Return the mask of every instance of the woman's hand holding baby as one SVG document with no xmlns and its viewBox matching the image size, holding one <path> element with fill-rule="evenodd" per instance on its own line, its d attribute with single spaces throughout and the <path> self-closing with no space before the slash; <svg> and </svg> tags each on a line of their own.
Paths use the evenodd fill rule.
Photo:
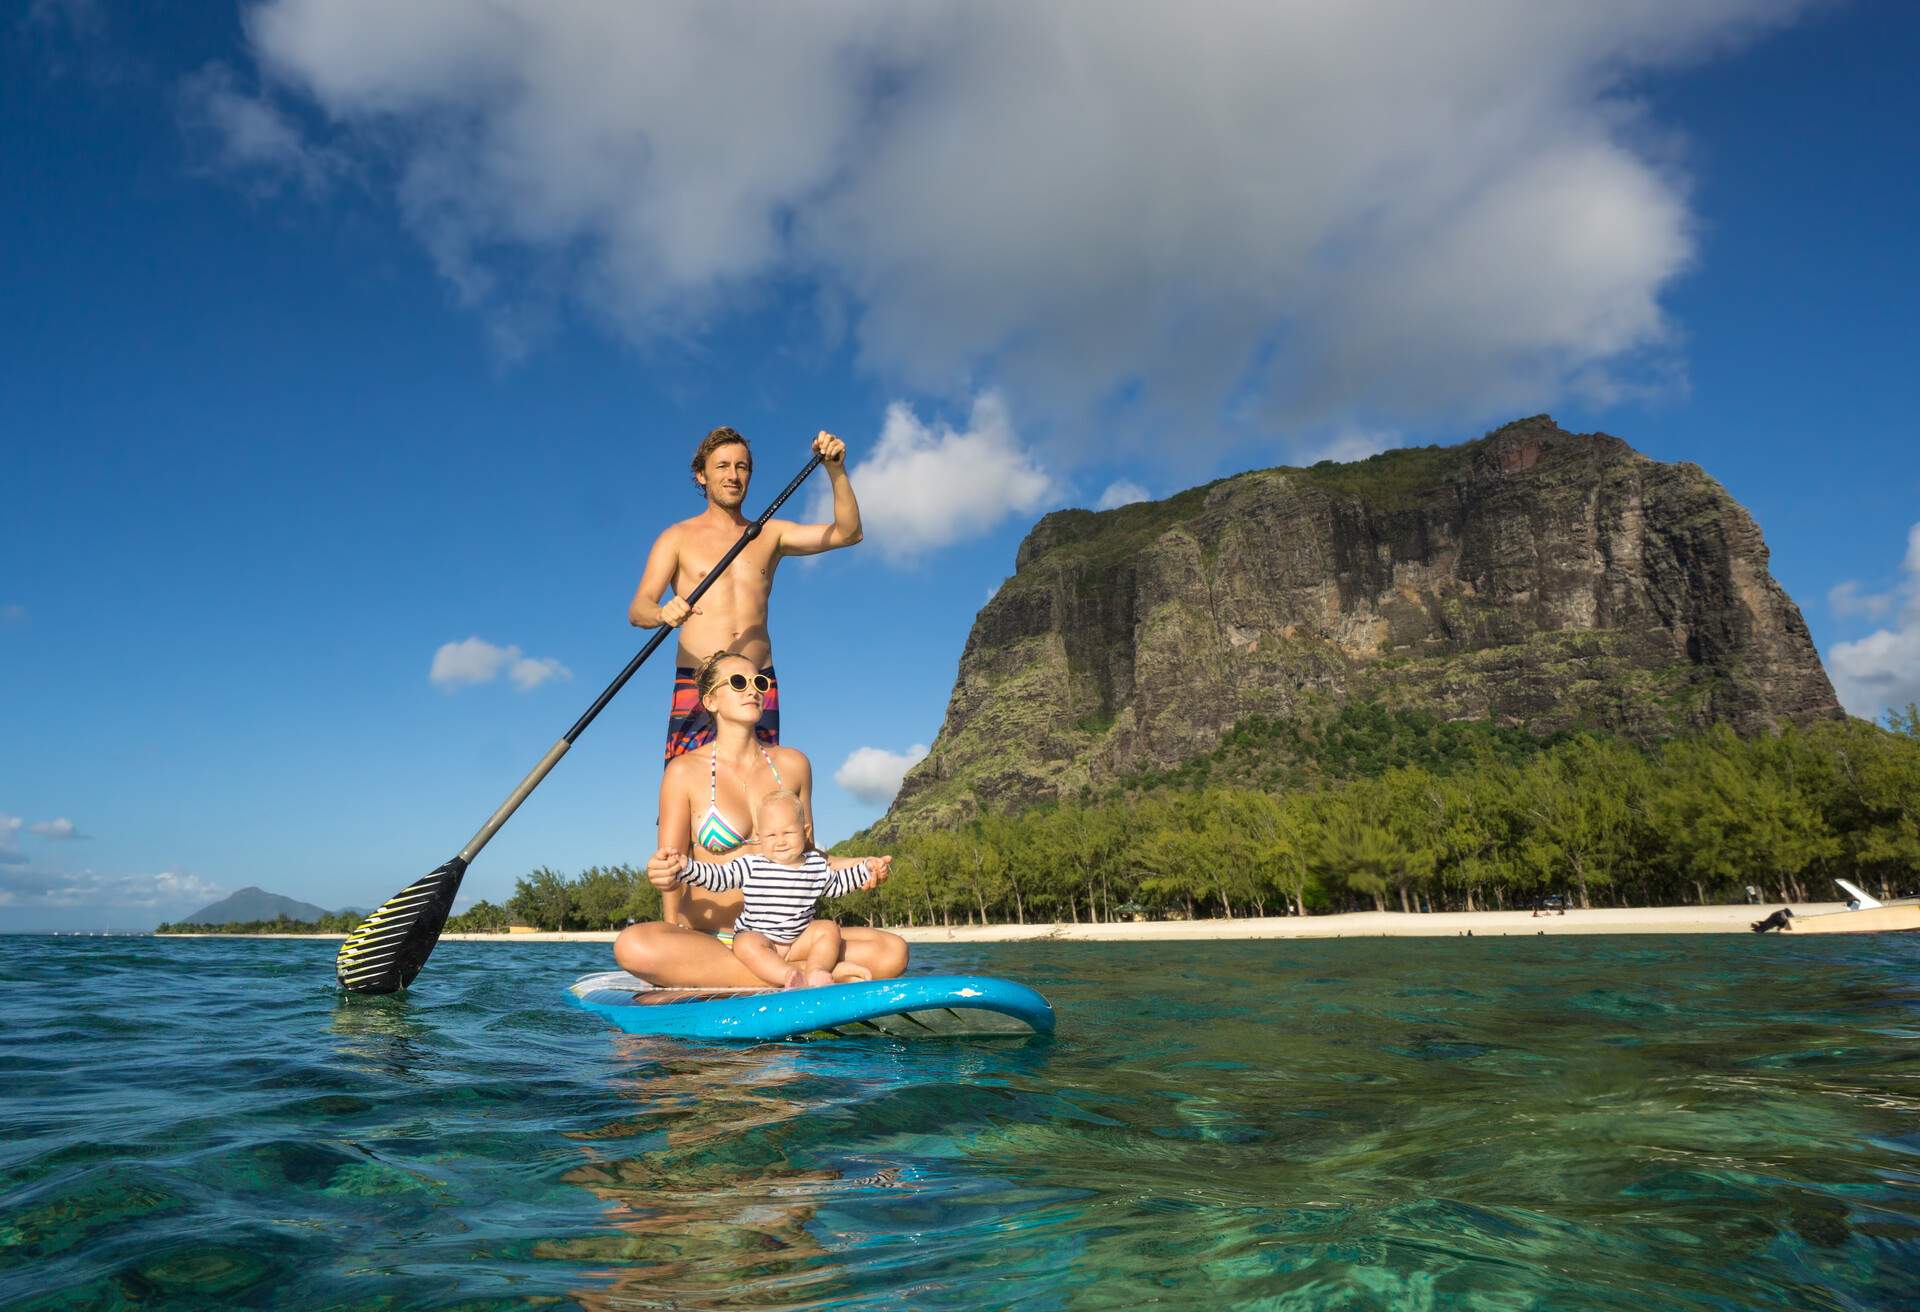
<svg viewBox="0 0 1920 1312">
<path fill-rule="evenodd" d="M 863 858 L 869 870 L 869 877 L 862 886 L 863 890 L 873 890 L 889 878 L 892 856 L 889 854 L 880 856 Z"/>
<path fill-rule="evenodd" d="M 656 851 L 647 863 L 647 875 L 651 883 L 661 891 L 669 891 L 678 886 L 686 866 L 685 854 L 662 848 Z"/>
</svg>

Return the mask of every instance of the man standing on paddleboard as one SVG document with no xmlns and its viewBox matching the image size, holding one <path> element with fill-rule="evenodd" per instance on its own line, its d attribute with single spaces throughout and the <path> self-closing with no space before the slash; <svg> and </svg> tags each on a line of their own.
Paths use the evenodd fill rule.
<svg viewBox="0 0 1920 1312">
<path fill-rule="evenodd" d="M 677 669 L 665 748 L 666 761 L 713 741 L 716 729 L 695 688 L 696 670 L 713 653 L 725 651 L 747 658 L 767 679 L 756 736 L 765 745 L 778 745 L 779 709 L 768 622 L 768 605 L 775 570 L 781 557 L 811 555 L 853 545 L 863 538 L 859 508 L 845 468 L 845 442 L 822 430 L 811 446 L 821 457 L 832 486 L 834 519 L 828 524 L 804 524 L 773 518 L 691 609 L 683 599 L 737 540 L 750 521 L 743 511 L 752 472 L 752 457 L 746 439 L 728 426 L 712 430 L 697 447 L 692 462 L 693 479 L 707 501 L 702 513 L 667 527 L 654 542 L 628 613 L 631 624 L 642 628 L 671 627 L 678 629 Z M 675 596 L 661 602 L 670 585 Z"/>
</svg>

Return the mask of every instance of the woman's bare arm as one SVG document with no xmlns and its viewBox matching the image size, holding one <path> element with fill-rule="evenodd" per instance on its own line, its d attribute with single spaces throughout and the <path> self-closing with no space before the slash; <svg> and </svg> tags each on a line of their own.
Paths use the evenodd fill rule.
<svg viewBox="0 0 1920 1312">
<path fill-rule="evenodd" d="M 657 833 L 657 847 L 691 856 L 692 820 L 685 785 L 686 769 L 678 768 L 687 757 L 682 756 L 669 763 L 664 771 L 660 788 Z M 680 919 L 681 890 L 676 888 L 662 893 L 662 920 L 671 923 Z"/>
</svg>

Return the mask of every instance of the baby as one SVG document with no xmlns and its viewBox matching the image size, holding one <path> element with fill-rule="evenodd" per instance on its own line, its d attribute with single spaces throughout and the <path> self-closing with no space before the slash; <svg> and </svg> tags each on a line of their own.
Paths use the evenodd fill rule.
<svg viewBox="0 0 1920 1312">
<path fill-rule="evenodd" d="M 780 789 L 763 798 L 755 813 L 755 833 L 760 852 L 721 863 L 700 862 L 662 849 L 650 864 L 650 875 L 663 866 L 670 875 L 664 888 L 682 881 L 710 891 L 743 890 L 744 907 L 735 925 L 732 954 L 760 979 L 789 988 L 832 984 L 832 971 L 843 953 L 838 923 L 814 918 L 818 899 L 875 887 L 886 879 L 891 857 L 868 858 L 837 871 L 830 869 L 825 856 L 814 848 L 798 796 Z"/>
</svg>

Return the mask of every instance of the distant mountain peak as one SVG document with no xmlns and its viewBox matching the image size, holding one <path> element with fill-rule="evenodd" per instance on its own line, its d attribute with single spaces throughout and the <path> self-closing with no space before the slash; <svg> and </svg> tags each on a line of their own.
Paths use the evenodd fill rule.
<svg viewBox="0 0 1920 1312">
<path fill-rule="evenodd" d="M 309 922 L 330 914 L 325 908 L 264 890 L 255 886 L 248 886 L 182 919 L 180 923 L 213 925 L 259 921 L 270 921 L 282 916 L 294 921 Z"/>
</svg>

